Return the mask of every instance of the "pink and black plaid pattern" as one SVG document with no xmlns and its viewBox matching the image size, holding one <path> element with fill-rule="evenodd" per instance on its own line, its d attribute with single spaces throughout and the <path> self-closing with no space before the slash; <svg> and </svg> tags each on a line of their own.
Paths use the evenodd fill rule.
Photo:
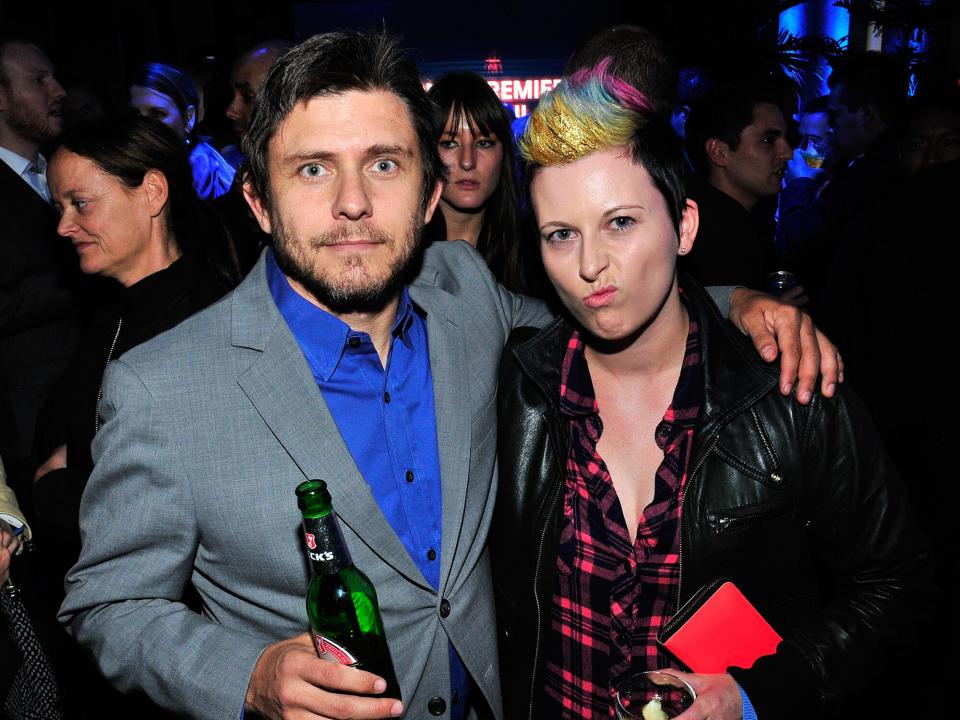
<svg viewBox="0 0 960 720">
<path fill-rule="evenodd" d="M 641 517 L 636 543 L 632 543 L 610 475 L 596 448 L 603 430 L 580 335 L 575 330 L 569 341 L 562 366 L 560 410 L 568 422 L 569 443 L 564 509 L 551 614 L 551 629 L 546 637 L 545 717 L 580 719 L 613 717 L 613 691 L 623 679 L 636 672 L 665 666 L 671 661 L 659 652 L 655 635 L 675 611 L 679 580 L 681 498 L 686 479 L 694 429 L 703 395 L 703 380 L 697 324 L 691 316 L 684 362 L 673 400 L 656 432 L 656 441 L 665 454 L 656 476 L 654 498 Z"/>
</svg>

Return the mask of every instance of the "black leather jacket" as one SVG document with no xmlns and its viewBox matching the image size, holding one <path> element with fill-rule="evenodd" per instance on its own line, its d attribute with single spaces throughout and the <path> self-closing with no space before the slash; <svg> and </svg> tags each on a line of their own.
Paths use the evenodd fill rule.
<svg viewBox="0 0 960 720">
<path fill-rule="evenodd" d="M 915 622 L 926 615 L 931 600 L 927 556 L 914 519 L 905 504 L 901 485 L 860 402 L 843 386 L 832 400 L 817 395 L 807 407 L 776 391 L 777 369 L 763 364 L 749 343 L 725 321 L 695 281 L 681 278 L 686 294 L 700 322 L 706 387 L 682 507 L 679 606 L 705 584 L 721 576 L 731 577 L 785 639 L 776 654 L 759 660 L 752 669 L 731 669 L 761 718 L 815 718 L 840 697 L 859 688 L 877 668 L 885 650 L 909 637 Z M 560 367 L 570 327 L 561 319 L 541 331 L 526 327 L 515 332 L 503 356 L 498 394 L 500 483 L 490 537 L 497 604 L 506 718 L 538 718 L 543 685 L 544 635 L 548 629 L 562 507 L 567 435 L 558 412 Z"/>
</svg>

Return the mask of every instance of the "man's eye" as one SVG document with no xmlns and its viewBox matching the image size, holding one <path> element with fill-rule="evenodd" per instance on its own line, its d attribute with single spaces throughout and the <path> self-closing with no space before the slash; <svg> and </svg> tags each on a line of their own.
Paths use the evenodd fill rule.
<svg viewBox="0 0 960 720">
<path fill-rule="evenodd" d="M 167 117 L 167 113 L 159 108 L 151 108 L 149 112 L 149 117 L 161 120 Z"/>
<path fill-rule="evenodd" d="M 301 175 L 310 178 L 317 178 L 327 174 L 326 169 L 318 163 L 310 163 L 303 167 L 300 172 Z"/>
<path fill-rule="evenodd" d="M 381 159 L 374 162 L 372 169 L 378 173 L 392 173 L 398 169 L 398 165 L 395 161 L 387 159 Z"/>
</svg>

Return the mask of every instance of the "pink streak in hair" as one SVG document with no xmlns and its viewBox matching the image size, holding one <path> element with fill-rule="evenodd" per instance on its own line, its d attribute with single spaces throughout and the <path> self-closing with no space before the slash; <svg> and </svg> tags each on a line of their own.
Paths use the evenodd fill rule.
<svg viewBox="0 0 960 720">
<path fill-rule="evenodd" d="M 653 112 L 653 105 L 642 92 L 617 76 L 610 72 L 609 68 L 613 61 L 612 56 L 602 59 L 595 67 L 581 69 L 569 77 L 571 84 L 581 85 L 596 78 L 603 88 L 625 107 L 639 112 L 648 113 Z"/>
</svg>

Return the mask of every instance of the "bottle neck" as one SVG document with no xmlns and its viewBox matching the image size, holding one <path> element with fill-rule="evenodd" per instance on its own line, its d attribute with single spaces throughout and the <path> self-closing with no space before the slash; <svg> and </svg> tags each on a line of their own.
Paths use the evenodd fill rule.
<svg viewBox="0 0 960 720">
<path fill-rule="evenodd" d="M 336 516 L 332 511 L 315 517 L 303 517 L 304 538 L 307 548 L 307 552 L 313 574 L 328 575 L 335 574 L 345 567 L 351 565 L 352 561 L 337 520 Z"/>
</svg>

